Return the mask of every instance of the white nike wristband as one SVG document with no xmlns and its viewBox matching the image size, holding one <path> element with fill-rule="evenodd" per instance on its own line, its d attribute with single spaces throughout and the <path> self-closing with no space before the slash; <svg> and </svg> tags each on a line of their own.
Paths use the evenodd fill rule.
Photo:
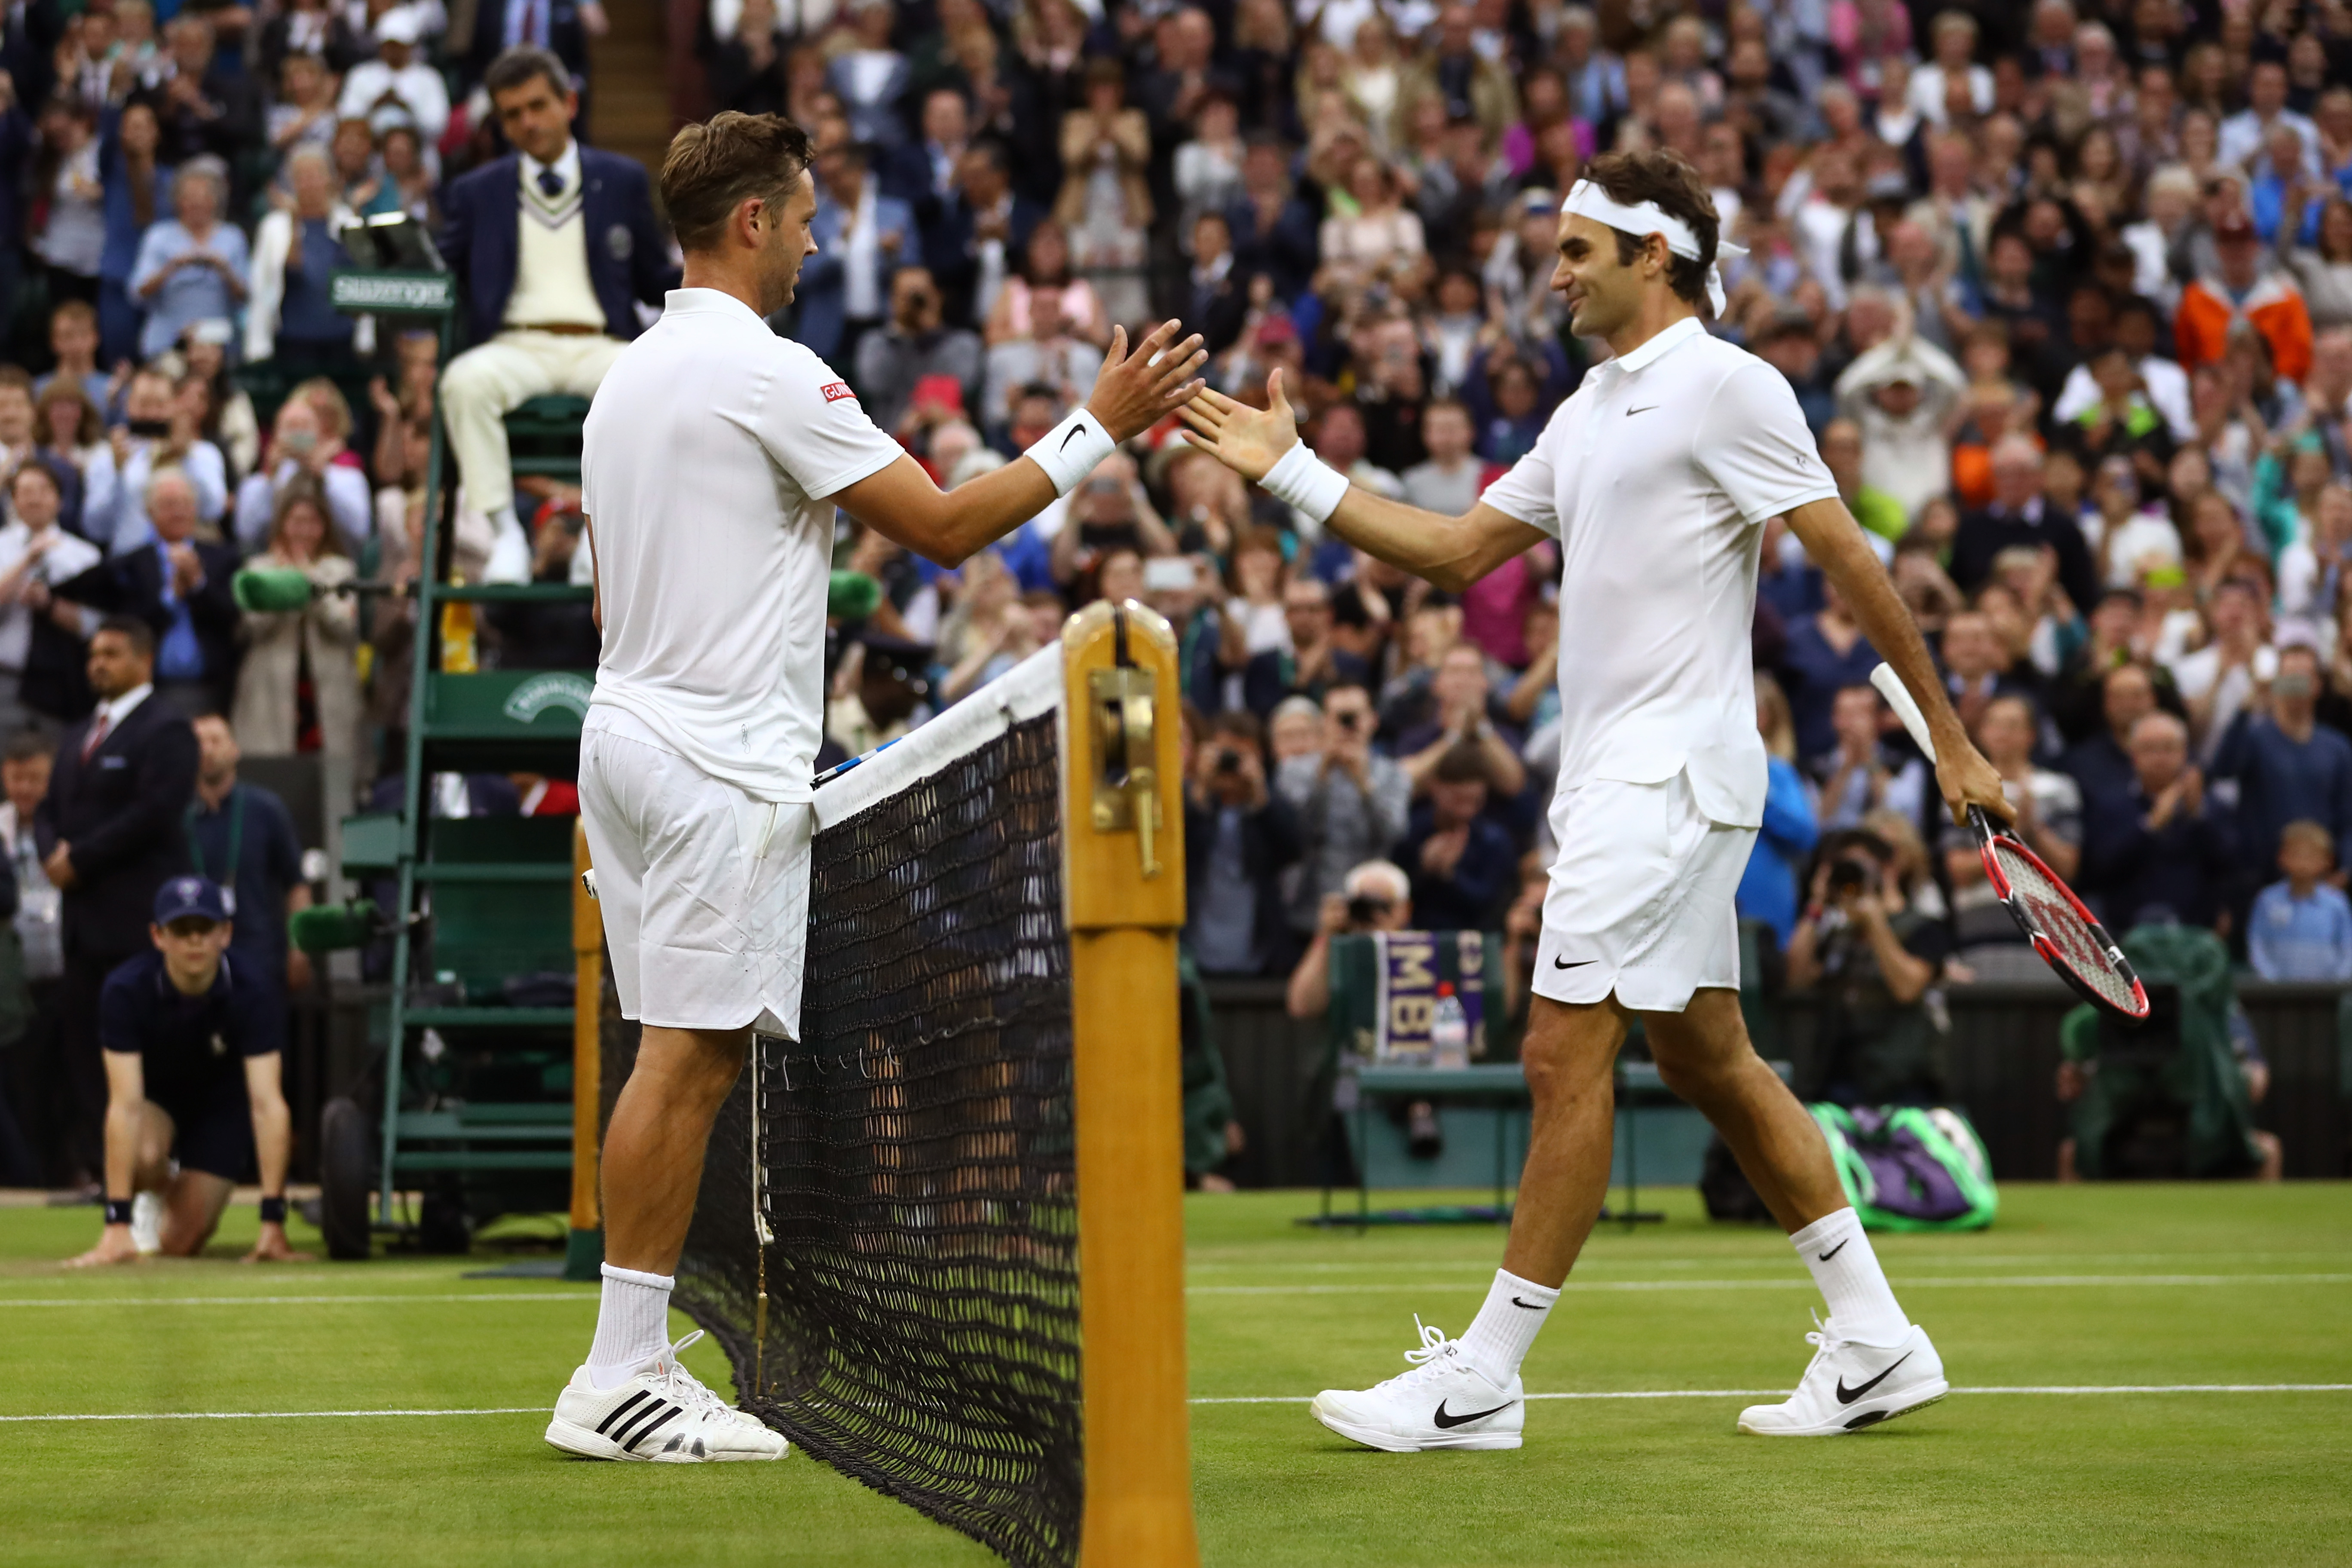
<svg viewBox="0 0 2352 1568">
<path fill-rule="evenodd" d="M 1349 482 L 1346 477 L 1321 462 L 1303 440 L 1290 447 L 1259 482 L 1266 492 L 1319 522 L 1327 521 L 1344 496 Z"/>
<path fill-rule="evenodd" d="M 1034 444 L 1024 453 L 1041 468 L 1055 485 L 1057 495 L 1068 495 L 1118 445 L 1099 421 L 1082 406 Z"/>
</svg>

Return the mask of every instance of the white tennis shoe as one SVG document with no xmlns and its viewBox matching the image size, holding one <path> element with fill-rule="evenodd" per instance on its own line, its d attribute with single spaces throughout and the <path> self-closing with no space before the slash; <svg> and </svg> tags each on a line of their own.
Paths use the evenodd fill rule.
<svg viewBox="0 0 2352 1568">
<path fill-rule="evenodd" d="M 775 1460 L 788 1452 L 788 1441 L 751 1415 L 732 1407 L 682 1367 L 678 1353 L 703 1336 L 698 1329 L 639 1366 L 632 1376 L 610 1389 L 598 1390 L 583 1364 L 561 1394 L 545 1441 L 565 1453 L 588 1458 L 669 1462 Z"/>
<path fill-rule="evenodd" d="M 482 581 L 494 584 L 523 584 L 532 581 L 532 548 L 530 534 L 511 507 L 493 516 L 494 538 L 492 547 L 483 569 Z"/>
<path fill-rule="evenodd" d="M 162 1230 L 167 1207 L 161 1194 L 151 1191 L 140 1191 L 133 1194 L 130 1224 L 131 1235 L 137 1254 L 142 1257 L 153 1257 L 162 1251 Z"/>
<path fill-rule="evenodd" d="M 1515 1449 L 1521 1447 L 1524 1420 L 1524 1386 L 1516 1375 L 1500 1387 L 1470 1364 L 1458 1342 L 1448 1340 L 1437 1327 L 1423 1325 L 1416 1315 L 1422 1347 L 1403 1353 L 1414 1369 L 1364 1391 L 1325 1390 L 1313 1400 L 1310 1413 L 1328 1428 L 1358 1443 L 1388 1452 L 1413 1452 L 1435 1449 Z"/>
<path fill-rule="evenodd" d="M 1821 1324 L 1816 1317 L 1817 1331 L 1805 1337 L 1818 1348 L 1795 1393 L 1782 1404 L 1750 1406 L 1740 1413 L 1737 1429 L 1743 1434 L 1765 1436 L 1832 1436 L 1859 1430 L 1936 1403 L 1949 1392 L 1942 1363 L 1925 1331 L 1915 1325 L 1899 1343 L 1890 1347 L 1865 1346 L 1841 1338 L 1832 1325 Z"/>
</svg>

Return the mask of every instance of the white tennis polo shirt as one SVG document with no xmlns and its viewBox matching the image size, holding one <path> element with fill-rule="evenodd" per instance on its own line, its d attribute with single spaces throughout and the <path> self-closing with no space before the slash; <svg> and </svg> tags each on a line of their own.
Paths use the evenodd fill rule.
<svg viewBox="0 0 2352 1568">
<path fill-rule="evenodd" d="M 1563 730 L 1559 788 L 1563 794 L 1591 780 L 1661 783 L 1687 769 L 1696 805 L 1713 822 L 1759 827 L 1766 790 L 1765 755 L 1755 719 L 1750 639 L 1763 521 L 1795 506 L 1837 494 L 1790 386 L 1775 368 L 1685 319 L 1592 372 L 1552 416 L 1533 450 L 1484 492 L 1483 501 L 1559 539 L 1562 556 L 1558 665 Z"/>
<path fill-rule="evenodd" d="M 663 318 L 622 352 L 600 385 L 586 421 L 583 466 L 583 509 L 593 522 L 604 625 L 593 704 L 625 710 L 698 769 L 766 802 L 806 803 L 823 730 L 823 662 L 835 510 L 826 498 L 898 460 L 903 449 L 867 418 L 845 382 L 804 346 L 776 335 L 746 304 L 718 289 L 670 290 Z"/>
</svg>

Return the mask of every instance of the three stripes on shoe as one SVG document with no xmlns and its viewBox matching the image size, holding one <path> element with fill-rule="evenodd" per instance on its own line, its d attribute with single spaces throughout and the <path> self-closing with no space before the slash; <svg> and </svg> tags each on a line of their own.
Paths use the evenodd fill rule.
<svg viewBox="0 0 2352 1568">
<path fill-rule="evenodd" d="M 652 1396 L 646 1390 L 635 1391 L 604 1417 L 596 1429 L 599 1436 L 606 1436 L 625 1452 L 635 1452 L 638 1445 L 662 1426 L 686 1412 L 684 1406 Z M 675 1452 L 684 1440 L 683 1433 L 673 1435 L 662 1452 Z M 701 1438 L 694 1438 L 690 1450 L 698 1459 L 706 1457 Z"/>
</svg>

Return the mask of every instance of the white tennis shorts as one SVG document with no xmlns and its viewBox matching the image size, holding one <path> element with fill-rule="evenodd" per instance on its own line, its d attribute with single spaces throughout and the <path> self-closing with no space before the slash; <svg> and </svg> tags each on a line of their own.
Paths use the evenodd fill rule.
<svg viewBox="0 0 2352 1568">
<path fill-rule="evenodd" d="M 798 1038 L 814 814 L 810 805 L 761 802 L 665 749 L 646 725 L 624 710 L 597 704 L 583 727 L 579 793 L 603 921 L 623 1016 L 660 1027 L 733 1029 L 754 1025 L 761 1031 Z"/>
<path fill-rule="evenodd" d="M 1560 849 L 1549 876 L 1532 987 L 1536 994 L 1567 1004 L 1598 1004 L 1612 994 L 1629 1010 L 1681 1012 L 1697 988 L 1738 988 L 1739 976 L 1735 897 L 1758 831 L 1712 822 L 1698 809 L 1685 773 L 1659 784 L 1593 780 L 1561 794 L 1551 805 L 1551 826 Z"/>
</svg>

